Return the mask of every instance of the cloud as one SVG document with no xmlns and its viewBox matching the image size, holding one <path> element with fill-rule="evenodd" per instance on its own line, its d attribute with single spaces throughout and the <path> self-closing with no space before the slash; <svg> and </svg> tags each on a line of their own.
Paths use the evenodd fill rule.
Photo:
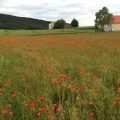
<svg viewBox="0 0 120 120">
<path fill-rule="evenodd" d="M 78 19 L 80 23 L 80 25 L 94 25 L 95 13 L 97 11 L 104 6 L 106 6 L 111 10 L 109 11 L 115 14 L 120 14 L 120 2 L 117 0 L 112 1 L 108 0 L 82 0 L 44 0 L 45 1 L 37 0 L 16 0 L 0 0 L 0 12 L 14 15 L 22 16 L 31 17 L 48 20 L 54 21 L 60 18 L 64 18 L 65 19 L 69 22 L 74 18 Z"/>
</svg>

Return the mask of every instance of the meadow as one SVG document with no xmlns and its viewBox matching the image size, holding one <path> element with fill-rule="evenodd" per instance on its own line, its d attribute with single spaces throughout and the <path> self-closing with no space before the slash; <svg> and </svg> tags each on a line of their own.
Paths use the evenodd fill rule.
<svg viewBox="0 0 120 120">
<path fill-rule="evenodd" d="M 6 29 L 2 30 L 4 29 L 0 29 L 0 36 L 13 35 L 23 35 L 27 36 L 25 35 L 29 36 L 27 35 L 32 36 L 47 35 L 55 35 L 59 34 L 57 35 L 70 34 L 76 34 L 90 32 L 88 33 L 96 31 L 94 29 L 94 27 L 79 27 L 81 28 L 76 28 L 64 29 L 60 29 L 46 30 L 33 30 L 35 29 L 31 30 L 25 30 L 23 29 L 19 30 L 15 29 L 11 30 Z"/>
<path fill-rule="evenodd" d="M 120 32 L 110 33 L 97 33 L 91 32 L 85 33 L 63 34 L 51 34 L 41 35 L 38 31 L 34 33 L 30 31 L 26 33 L 18 31 L 16 33 L 8 31 L 1 31 L 0 42 L 0 120 L 120 120 Z"/>
</svg>

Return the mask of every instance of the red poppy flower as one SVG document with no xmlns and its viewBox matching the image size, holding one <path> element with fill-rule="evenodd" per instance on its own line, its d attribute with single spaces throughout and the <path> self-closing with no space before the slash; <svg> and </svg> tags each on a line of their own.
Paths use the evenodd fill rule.
<svg viewBox="0 0 120 120">
<path fill-rule="evenodd" d="M 45 97 L 43 96 L 39 96 L 38 99 L 40 101 L 44 101 L 45 99 Z"/>
<path fill-rule="evenodd" d="M 118 88 L 117 89 L 117 93 L 120 94 L 120 87 Z"/>
<path fill-rule="evenodd" d="M 16 91 L 12 91 L 11 94 L 12 97 L 16 97 L 17 93 L 16 95 Z"/>
<path fill-rule="evenodd" d="M 29 104 L 30 105 L 28 105 L 31 110 L 34 110 L 36 107 L 36 103 L 33 99 Z"/>
</svg>

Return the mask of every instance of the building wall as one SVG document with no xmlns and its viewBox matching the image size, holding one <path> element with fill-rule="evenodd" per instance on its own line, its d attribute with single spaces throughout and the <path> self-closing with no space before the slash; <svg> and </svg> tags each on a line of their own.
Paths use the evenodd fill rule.
<svg viewBox="0 0 120 120">
<path fill-rule="evenodd" d="M 54 24 L 56 23 L 52 22 L 49 24 L 49 29 L 53 29 L 54 28 Z"/>
<path fill-rule="evenodd" d="M 111 32 L 112 31 L 112 27 L 111 24 L 109 25 L 104 25 L 104 31 L 107 32 Z"/>
<path fill-rule="evenodd" d="M 120 31 L 120 24 L 112 24 L 112 31 Z"/>
</svg>

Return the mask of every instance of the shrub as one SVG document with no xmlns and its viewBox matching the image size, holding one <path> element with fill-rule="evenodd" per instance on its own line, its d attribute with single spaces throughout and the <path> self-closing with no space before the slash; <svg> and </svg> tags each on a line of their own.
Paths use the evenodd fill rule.
<svg viewBox="0 0 120 120">
<path fill-rule="evenodd" d="M 75 19 L 73 19 L 71 23 L 71 26 L 74 27 L 78 27 L 79 26 L 79 22 Z"/>
<path fill-rule="evenodd" d="M 59 20 L 58 20 L 55 22 L 54 29 L 63 29 L 65 25 L 66 21 L 65 23 L 65 20 L 61 19 Z"/>
</svg>

